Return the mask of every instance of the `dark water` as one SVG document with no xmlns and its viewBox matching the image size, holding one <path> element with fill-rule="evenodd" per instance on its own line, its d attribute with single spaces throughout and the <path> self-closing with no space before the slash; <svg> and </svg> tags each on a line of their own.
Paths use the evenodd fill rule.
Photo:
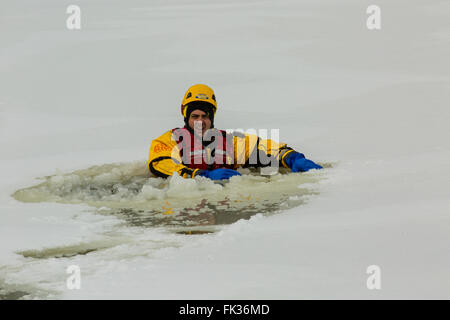
<svg viewBox="0 0 450 320">
<path fill-rule="evenodd" d="M 0 288 L 0 300 L 17 300 L 29 295 L 29 293 L 24 291 L 9 291 L 1 287 Z"/>
</svg>

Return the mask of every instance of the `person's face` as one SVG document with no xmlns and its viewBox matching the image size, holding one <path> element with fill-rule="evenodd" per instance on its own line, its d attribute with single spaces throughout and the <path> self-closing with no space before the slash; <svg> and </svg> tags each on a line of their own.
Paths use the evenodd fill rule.
<svg viewBox="0 0 450 320">
<path fill-rule="evenodd" d="M 211 128 L 211 121 L 209 117 L 208 118 L 208 114 L 203 111 L 199 110 L 195 110 L 190 114 L 189 121 L 189 125 L 194 131 L 195 129 L 194 125 L 195 125 L 196 120 L 197 121 L 201 122 L 202 133 L 204 133 L 209 129 Z"/>
</svg>

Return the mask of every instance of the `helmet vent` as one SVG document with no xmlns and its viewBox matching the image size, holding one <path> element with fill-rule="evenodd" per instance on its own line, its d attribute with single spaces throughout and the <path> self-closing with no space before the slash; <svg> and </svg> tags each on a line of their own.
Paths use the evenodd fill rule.
<svg viewBox="0 0 450 320">
<path fill-rule="evenodd" d="M 193 93 L 189 92 L 186 97 L 187 100 L 189 98 L 193 95 L 191 94 Z"/>
</svg>

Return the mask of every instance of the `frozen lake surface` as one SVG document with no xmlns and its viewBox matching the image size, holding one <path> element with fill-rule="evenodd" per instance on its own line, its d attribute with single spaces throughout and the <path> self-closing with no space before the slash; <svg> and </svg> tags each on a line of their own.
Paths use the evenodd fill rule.
<svg viewBox="0 0 450 320">
<path fill-rule="evenodd" d="M 0 7 L 0 299 L 349 299 L 450 298 L 450 238 L 450 134 L 449 129 L 450 77 L 450 3 L 438 0 L 378 1 L 382 19 L 381 31 L 366 28 L 368 2 L 356 0 L 334 1 L 209 1 L 203 0 L 143 1 L 76 1 L 81 9 L 81 30 L 67 30 L 67 5 L 51 0 L 35 2 L 6 0 Z M 222 129 L 280 129 L 280 140 L 317 162 L 329 165 L 324 170 L 298 174 L 281 174 L 270 178 L 249 172 L 221 186 L 205 179 L 183 180 L 178 177 L 168 181 L 150 177 L 145 166 L 151 140 L 170 129 L 184 125 L 178 110 L 185 90 L 194 83 L 206 83 L 214 89 L 219 103 L 214 125 Z M 374 264 L 381 269 L 381 290 L 367 289 L 367 268 Z M 81 269 L 81 290 L 70 290 L 66 285 L 68 267 L 74 265 Z"/>
</svg>

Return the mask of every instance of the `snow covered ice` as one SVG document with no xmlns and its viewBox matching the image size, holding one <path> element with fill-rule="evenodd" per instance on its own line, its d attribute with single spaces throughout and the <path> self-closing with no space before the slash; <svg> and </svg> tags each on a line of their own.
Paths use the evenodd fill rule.
<svg viewBox="0 0 450 320">
<path fill-rule="evenodd" d="M 449 106 L 450 4 L 446 1 L 376 1 L 382 13 L 382 30 L 370 31 L 366 26 L 368 2 L 356 0 L 334 1 L 163 1 L 77 1 L 82 13 L 81 30 L 66 29 L 66 5 L 53 0 L 35 2 L 6 0 L 0 6 L 0 299 L 115 299 L 119 298 L 162 299 L 450 298 L 450 238 L 450 157 Z M 283 184 L 274 177 L 271 185 L 293 191 L 286 195 L 287 208 L 270 215 L 259 209 L 242 219 L 225 224 L 207 224 L 197 220 L 194 227 L 146 220 L 141 205 L 156 204 L 164 210 L 177 212 L 177 205 L 209 193 L 210 202 L 221 201 L 213 197 L 244 197 L 250 189 L 244 184 L 270 178 L 250 175 L 233 178 L 228 185 L 215 184 L 205 179 L 164 181 L 146 176 L 145 161 L 151 140 L 169 129 L 183 125 L 178 106 L 188 85 L 204 82 L 215 89 L 219 107 L 214 121 L 217 128 L 280 128 L 280 140 L 316 161 L 333 165 L 325 170 L 279 177 L 293 180 Z M 79 265 L 82 276 L 81 290 L 69 290 L 66 285 L 68 266 Z M 366 269 L 372 265 L 380 266 L 382 290 L 368 290 Z"/>
</svg>

